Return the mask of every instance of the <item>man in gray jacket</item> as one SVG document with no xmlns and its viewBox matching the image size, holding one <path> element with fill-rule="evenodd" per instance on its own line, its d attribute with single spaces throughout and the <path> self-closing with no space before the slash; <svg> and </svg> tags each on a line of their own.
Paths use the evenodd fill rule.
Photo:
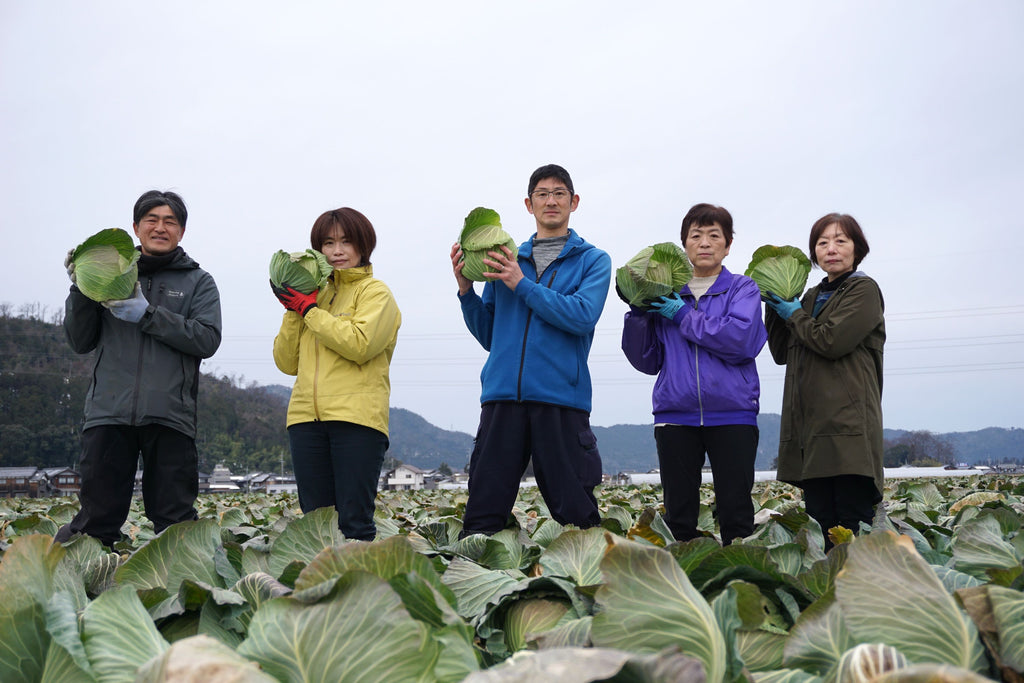
<svg viewBox="0 0 1024 683">
<path fill-rule="evenodd" d="M 196 438 L 197 389 L 201 360 L 213 355 L 221 342 L 221 315 L 219 293 L 213 278 L 178 246 L 185 230 L 188 209 L 177 193 L 154 191 L 143 193 L 134 206 L 133 227 L 140 243 L 139 278 L 133 297 L 96 303 L 77 288 L 70 251 L 65 262 L 72 284 L 65 306 L 64 328 L 70 347 L 77 353 L 95 352 L 95 364 L 86 400 L 80 466 L 82 481 L 79 513 L 56 533 L 56 541 L 65 542 L 75 533 L 89 534 L 109 547 L 122 538 L 121 528 L 129 512 L 140 453 L 143 465 L 143 497 L 146 513 L 158 533 L 176 522 L 198 519 L 194 504 L 199 489 Z"/>
</svg>

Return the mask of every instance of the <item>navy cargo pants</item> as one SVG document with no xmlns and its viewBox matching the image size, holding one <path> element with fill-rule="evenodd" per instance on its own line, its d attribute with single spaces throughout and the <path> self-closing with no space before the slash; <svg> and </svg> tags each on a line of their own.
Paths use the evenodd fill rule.
<svg viewBox="0 0 1024 683">
<path fill-rule="evenodd" d="M 592 489 L 601 482 L 601 462 L 595 437 L 589 423 L 589 414 L 579 410 L 538 403 L 495 402 L 483 405 L 479 427 L 470 461 L 469 498 L 465 509 L 462 537 L 475 533 L 492 534 L 504 529 L 518 494 L 520 480 L 531 458 L 539 489 L 553 518 L 560 523 L 585 528 L 600 525 L 600 515 Z"/>
</svg>

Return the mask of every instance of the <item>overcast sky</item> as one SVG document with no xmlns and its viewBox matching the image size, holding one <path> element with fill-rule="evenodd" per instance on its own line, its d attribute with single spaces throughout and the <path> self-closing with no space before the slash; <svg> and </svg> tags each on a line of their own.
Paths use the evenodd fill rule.
<svg viewBox="0 0 1024 683">
<path fill-rule="evenodd" d="M 374 273 L 391 287 L 404 319 L 392 367 L 392 405 L 414 411 L 438 426 L 474 433 L 479 416 L 479 371 L 486 355 L 462 324 L 448 253 L 467 212 L 477 206 L 493 207 L 518 243 L 534 233 L 534 221 L 523 205 L 529 174 L 541 164 L 558 163 L 569 169 L 581 200 L 570 226 L 610 254 L 616 268 L 649 243 L 678 240 L 681 217 L 697 201 L 724 205 L 734 216 L 735 239 L 725 267 L 743 273 L 755 248 L 767 243 L 806 246 L 811 223 L 827 212 L 848 212 L 861 222 L 872 248 L 861 268 L 880 282 L 886 305 L 884 412 L 886 427 L 944 432 L 1024 425 L 1024 219 L 1024 5 L 1017 0 L 990 1 L 633 3 L 609 2 L 400 2 L 352 3 L 65 1 L 0 0 L 0 303 L 58 313 L 67 294 L 64 253 L 103 227 L 131 228 L 131 205 L 146 189 L 173 189 L 184 196 L 190 212 L 182 247 L 216 278 L 223 299 L 224 343 L 203 371 L 249 383 L 292 384 L 273 364 L 270 351 L 283 311 L 266 284 L 271 253 L 305 249 L 313 220 L 325 210 L 349 205 L 367 214 L 377 230 Z M 612 291 L 599 324 L 591 357 L 595 425 L 650 423 L 651 378 L 632 370 L 619 349 L 623 305 Z M 764 350 L 759 359 L 763 412 L 780 412 L 783 371 Z"/>
</svg>

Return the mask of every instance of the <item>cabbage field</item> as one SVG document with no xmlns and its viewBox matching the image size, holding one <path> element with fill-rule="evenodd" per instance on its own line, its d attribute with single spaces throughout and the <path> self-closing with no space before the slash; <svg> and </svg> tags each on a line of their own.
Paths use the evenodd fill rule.
<svg viewBox="0 0 1024 683">
<path fill-rule="evenodd" d="M 824 554 L 821 531 L 803 510 L 798 490 L 774 481 L 756 484 L 757 528 L 753 536 L 724 549 L 715 541 L 711 490 L 704 486 L 701 524 L 708 537 L 675 543 L 659 513 L 660 489 L 648 486 L 599 488 L 603 527 L 586 530 L 564 528 L 551 519 L 535 488 L 523 490 L 509 528 L 494 536 L 459 539 L 465 491 L 380 492 L 377 511 L 378 541 L 348 543 L 336 529 L 336 512 L 327 508 L 302 517 L 294 495 L 230 494 L 199 498 L 200 521 L 174 525 L 157 538 L 136 506 L 125 529 L 131 539 L 110 553 L 91 538 L 79 537 L 61 547 L 51 537 L 77 511 L 73 499 L 0 499 L 0 681 L 365 681 L 528 682 L 649 681 L 1023 681 L 1024 672 L 1024 476 L 984 476 L 889 481 L 883 512 L 856 537 L 842 529 L 832 530 L 837 546 Z"/>
</svg>

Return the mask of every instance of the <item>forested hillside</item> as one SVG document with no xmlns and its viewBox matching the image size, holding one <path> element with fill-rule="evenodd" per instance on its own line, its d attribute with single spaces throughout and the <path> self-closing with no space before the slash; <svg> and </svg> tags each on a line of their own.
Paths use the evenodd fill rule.
<svg viewBox="0 0 1024 683">
<path fill-rule="evenodd" d="M 59 320 L 43 321 L 39 311 L 29 309 L 16 316 L 6 307 L 0 306 L 0 466 L 76 466 L 84 401 L 92 365 L 92 354 L 77 355 L 67 345 Z M 209 471 L 220 462 L 235 471 L 291 469 L 285 421 L 289 387 L 276 386 L 263 387 L 233 378 L 203 375 L 199 391 L 198 447 L 202 471 Z M 388 457 L 429 470 L 445 462 L 454 470 L 461 469 L 468 461 L 472 445 L 471 435 L 439 429 L 408 410 L 391 409 L 391 441 Z"/>
<path fill-rule="evenodd" d="M 42 310 L 25 309 L 14 315 L 8 306 L 0 305 L 0 466 L 76 466 L 84 401 L 93 355 L 78 356 L 67 347 L 57 313 L 50 322 L 43 319 Z M 284 421 L 290 387 L 248 384 L 236 378 L 204 375 L 199 391 L 200 411 L 198 443 L 202 471 L 208 471 L 221 462 L 234 471 L 291 469 Z M 990 428 L 972 432 L 939 435 L 886 429 L 888 466 L 932 460 L 939 462 L 993 463 L 1019 461 L 1024 455 L 1024 429 Z M 429 470 L 445 463 L 453 470 L 462 470 L 469 461 L 473 435 L 440 429 L 409 410 L 391 408 L 389 463 L 402 462 Z M 652 425 L 646 424 L 594 428 L 606 472 L 635 471 L 645 472 L 658 466 Z M 759 417 L 760 437 L 756 468 L 772 469 L 779 438 L 779 414 L 763 414 Z"/>
</svg>

